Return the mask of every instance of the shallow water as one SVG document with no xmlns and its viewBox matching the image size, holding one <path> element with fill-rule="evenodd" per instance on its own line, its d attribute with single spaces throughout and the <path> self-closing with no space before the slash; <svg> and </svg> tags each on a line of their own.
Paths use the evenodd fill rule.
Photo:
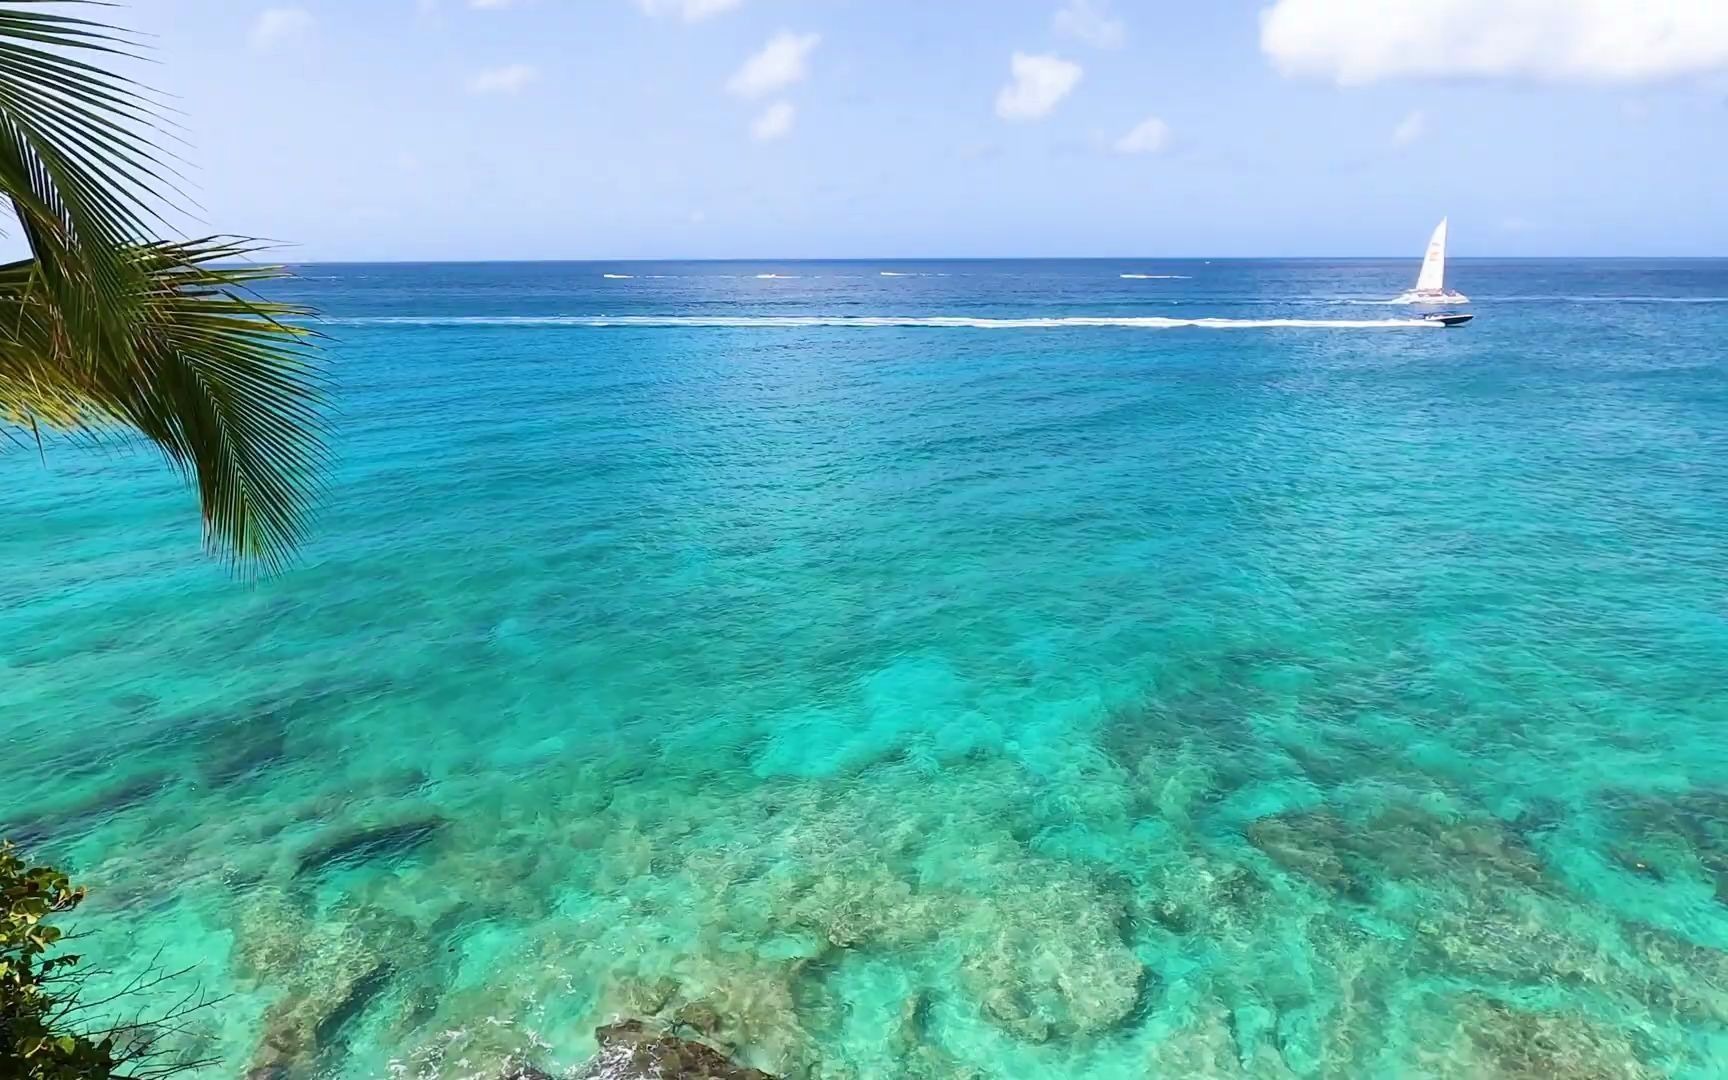
<svg viewBox="0 0 1728 1080">
<path fill-rule="evenodd" d="M 1453 275 L 1479 317 L 1468 329 L 1150 324 L 1147 319 L 1351 324 L 1404 316 L 1361 306 L 1407 285 L 1404 263 L 1125 262 L 308 266 L 292 291 L 327 310 L 340 396 L 339 467 L 302 566 L 252 586 L 200 556 L 192 502 L 147 450 L 0 455 L 10 505 L 0 529 L 0 822 L 93 887 L 84 953 L 123 976 L 155 959 L 233 997 L 198 1018 L 231 1075 L 492 1077 L 509 1053 L 564 1068 L 592 1052 L 592 1027 L 618 1015 L 678 1018 L 761 1068 L 808 1077 L 1714 1077 L 1728 1044 L 1728 307 L 1728 276 L 1725 262 L 1459 263 Z"/>
</svg>

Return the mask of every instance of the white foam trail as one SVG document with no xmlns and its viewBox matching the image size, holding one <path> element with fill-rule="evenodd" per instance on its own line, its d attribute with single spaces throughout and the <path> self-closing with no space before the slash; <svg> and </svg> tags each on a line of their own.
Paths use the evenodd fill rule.
<svg viewBox="0 0 1728 1080">
<path fill-rule="evenodd" d="M 635 275 L 611 273 L 603 273 L 602 277 L 606 279 L 631 279 Z"/>
<path fill-rule="evenodd" d="M 1118 276 L 1123 279 L 1138 280 L 1187 280 L 1191 279 L 1189 275 L 1132 273 L 1123 273 Z"/>
<path fill-rule="evenodd" d="M 768 280 L 775 279 L 788 279 L 796 277 L 795 275 L 785 275 L 773 273 L 760 273 L 753 276 L 758 279 Z"/>
<path fill-rule="evenodd" d="M 1309 328 L 1314 329 L 1392 329 L 1441 327 L 1437 322 L 1421 319 L 1389 319 L 1367 320 L 1279 318 L 1264 319 L 1135 317 L 1082 317 L 983 318 L 952 316 L 668 316 L 386 316 L 323 320 L 332 325 L 495 326 L 605 328 L 861 328 L 983 329 L 987 330 L 1097 328 L 1154 329 L 1196 328 L 1225 329 Z"/>
</svg>

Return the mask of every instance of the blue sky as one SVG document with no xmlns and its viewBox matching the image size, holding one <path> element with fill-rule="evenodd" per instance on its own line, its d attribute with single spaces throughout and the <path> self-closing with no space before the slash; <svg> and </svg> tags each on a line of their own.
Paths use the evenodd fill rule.
<svg viewBox="0 0 1728 1080">
<path fill-rule="evenodd" d="M 1185 255 L 1414 255 L 1441 214 L 1452 215 L 1454 254 L 1728 254 L 1728 0 L 257 0 L 137 0 L 117 17 L 152 36 L 158 62 L 144 73 L 182 109 L 200 230 L 232 231 L 294 241 L 293 259 Z"/>
</svg>

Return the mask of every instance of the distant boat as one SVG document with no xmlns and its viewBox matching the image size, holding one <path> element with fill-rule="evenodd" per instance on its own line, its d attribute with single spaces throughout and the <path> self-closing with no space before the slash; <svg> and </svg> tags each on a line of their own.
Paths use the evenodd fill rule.
<svg viewBox="0 0 1728 1080">
<path fill-rule="evenodd" d="M 1467 297 L 1455 291 L 1447 289 L 1444 284 L 1448 220 L 1444 217 L 1431 236 L 1415 288 L 1396 298 L 1394 303 L 1429 304 L 1448 304 L 1469 303 Z"/>
<path fill-rule="evenodd" d="M 1445 327 L 1463 326 L 1474 318 L 1473 314 L 1454 312 L 1436 312 L 1422 315 L 1423 320 L 1440 324 Z"/>
</svg>

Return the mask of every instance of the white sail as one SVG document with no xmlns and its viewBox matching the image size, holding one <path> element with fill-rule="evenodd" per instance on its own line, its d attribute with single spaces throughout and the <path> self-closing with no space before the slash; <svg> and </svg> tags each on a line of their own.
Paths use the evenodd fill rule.
<svg viewBox="0 0 1728 1080">
<path fill-rule="evenodd" d="M 1418 293 L 1440 293 L 1444 291 L 1445 255 L 1448 227 L 1447 219 L 1443 218 L 1436 227 L 1429 241 L 1423 263 L 1415 288 Z"/>
<path fill-rule="evenodd" d="M 1443 218 L 1432 233 L 1415 287 L 1391 301 L 1395 303 L 1430 304 L 1451 304 L 1468 303 L 1468 298 L 1457 292 L 1447 289 L 1445 285 L 1445 263 L 1448 232 L 1448 220 Z"/>
</svg>

